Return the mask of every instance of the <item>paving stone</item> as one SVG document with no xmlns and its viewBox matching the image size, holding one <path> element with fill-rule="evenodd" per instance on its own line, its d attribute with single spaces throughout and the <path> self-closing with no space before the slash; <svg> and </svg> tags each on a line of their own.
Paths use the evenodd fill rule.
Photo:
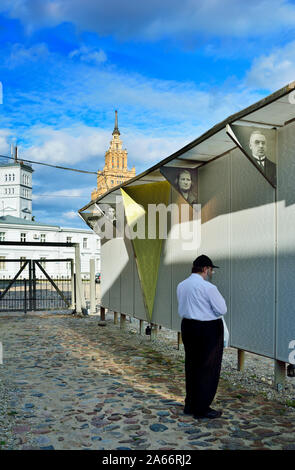
<svg viewBox="0 0 295 470">
<path fill-rule="evenodd" d="M 9 409 L 16 412 L 9 417 L 9 430 L 14 436 L 11 446 L 12 450 L 38 449 L 51 450 L 55 449 L 136 450 L 153 450 L 232 449 L 278 449 L 295 450 L 294 411 L 233 387 L 229 391 L 221 381 L 215 407 L 224 409 L 222 417 L 215 420 L 195 420 L 191 417 L 183 414 L 185 388 L 183 363 L 180 367 L 170 356 L 153 351 L 154 345 L 133 342 L 135 336 L 130 337 L 107 320 L 107 329 L 98 327 L 96 318 L 77 319 L 72 316 L 63 317 L 47 314 L 20 322 L 8 319 L 5 324 L 5 345 L 8 359 L 5 368 L 0 368 L 0 386 L 3 382 L 11 392 L 8 397 Z"/>
<path fill-rule="evenodd" d="M 157 423 L 150 425 L 150 429 L 155 432 L 162 432 L 168 429 L 168 427 L 164 425 Z"/>
</svg>

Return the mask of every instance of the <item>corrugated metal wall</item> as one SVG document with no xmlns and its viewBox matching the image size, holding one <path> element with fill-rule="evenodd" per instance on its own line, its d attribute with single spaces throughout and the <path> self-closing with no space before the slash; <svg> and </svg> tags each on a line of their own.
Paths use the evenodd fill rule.
<svg viewBox="0 0 295 470">
<path fill-rule="evenodd" d="M 231 254 L 231 345 L 274 358 L 275 293 L 275 191 L 259 172 L 255 168 L 239 151 L 235 150 L 231 154 L 231 233 L 230 237 Z"/>
<path fill-rule="evenodd" d="M 293 293 L 295 293 L 295 188 L 295 125 L 292 124 L 278 131 L 278 201 L 276 214 L 275 191 L 238 149 L 232 151 L 227 155 L 199 169 L 199 197 L 202 209 L 201 243 L 183 251 L 183 242 L 169 237 L 163 243 L 153 317 L 153 322 L 180 331 L 180 321 L 177 311 L 176 285 L 190 274 L 192 261 L 198 254 L 207 253 L 220 267 L 216 272 L 214 281 L 226 299 L 228 306 L 228 313 L 225 318 L 230 332 L 230 345 L 252 352 L 288 362 L 289 342 L 295 338 L 295 330 Z M 102 265 L 102 303 L 105 307 L 146 320 L 146 314 L 131 241 L 126 240 L 110 240 L 103 244 L 101 249 Z M 177 192 L 171 187 L 171 203 L 177 199 Z M 276 229 L 278 242 L 277 273 L 276 268 Z"/>
<path fill-rule="evenodd" d="M 278 173 L 278 221 L 277 225 L 278 229 L 278 247 L 277 262 L 278 284 L 277 323 L 276 336 L 276 355 L 277 359 L 288 362 L 289 348 L 289 342 L 295 339 L 295 205 L 295 124 L 292 123 L 278 131 L 278 158 L 279 162 Z"/>
</svg>

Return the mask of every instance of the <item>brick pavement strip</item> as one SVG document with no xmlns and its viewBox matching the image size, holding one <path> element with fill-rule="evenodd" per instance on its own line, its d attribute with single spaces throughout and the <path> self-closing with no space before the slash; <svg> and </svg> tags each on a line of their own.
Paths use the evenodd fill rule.
<svg viewBox="0 0 295 470">
<path fill-rule="evenodd" d="M 0 449 L 120 449 L 125 442 L 129 449 L 163 450 L 220 449 L 279 449 L 292 448 L 295 438 L 294 426 L 294 410 L 276 402 L 267 401 L 262 395 L 249 393 L 241 388 L 237 390 L 221 378 L 214 406 L 223 409 L 222 418 L 217 420 L 195 420 L 190 416 L 183 415 L 184 381 L 184 366 L 182 358 L 172 357 L 165 353 L 157 351 L 156 346 L 149 337 L 136 335 L 128 330 L 124 331 L 107 319 L 106 327 L 99 326 L 97 317 L 91 316 L 82 318 L 66 315 L 45 314 L 0 318 L 0 337 L 4 350 L 4 363 L 0 367 Z"/>
</svg>

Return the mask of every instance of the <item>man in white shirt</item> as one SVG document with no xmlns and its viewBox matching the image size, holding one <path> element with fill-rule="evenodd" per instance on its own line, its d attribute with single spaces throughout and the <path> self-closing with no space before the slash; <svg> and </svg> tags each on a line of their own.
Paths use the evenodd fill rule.
<svg viewBox="0 0 295 470">
<path fill-rule="evenodd" d="M 219 266 L 214 266 L 210 258 L 205 255 L 201 255 L 193 261 L 192 274 L 177 286 L 178 312 L 182 320 L 181 326 L 182 338 L 185 350 L 186 395 L 184 414 L 193 414 L 195 418 L 216 418 L 221 416 L 221 411 L 217 411 L 210 408 L 216 392 L 219 380 L 223 352 L 224 332 L 222 317 L 228 310 L 224 299 L 215 286 L 205 279 L 212 279 L 213 269 Z"/>
</svg>

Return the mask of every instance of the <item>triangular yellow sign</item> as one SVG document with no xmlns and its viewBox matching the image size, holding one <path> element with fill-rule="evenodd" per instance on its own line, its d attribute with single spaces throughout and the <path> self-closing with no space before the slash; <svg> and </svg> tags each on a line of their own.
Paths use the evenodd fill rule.
<svg viewBox="0 0 295 470">
<path fill-rule="evenodd" d="M 148 210 L 150 205 L 154 205 L 163 204 L 167 206 L 169 202 L 170 188 L 170 183 L 166 182 L 152 183 L 121 188 L 127 222 L 135 255 L 139 277 L 143 293 L 144 300 L 147 312 L 147 318 L 151 323 L 156 290 L 162 245 L 162 239 L 159 235 L 159 221 L 158 217 L 148 217 Z M 156 213 L 153 208 L 150 212 Z"/>
</svg>

